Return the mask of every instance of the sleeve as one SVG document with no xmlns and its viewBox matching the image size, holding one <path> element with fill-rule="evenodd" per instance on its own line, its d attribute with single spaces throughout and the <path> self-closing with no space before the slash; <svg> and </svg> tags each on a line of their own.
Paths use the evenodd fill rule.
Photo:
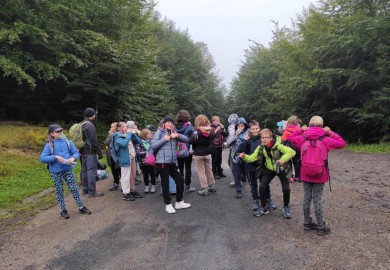
<svg viewBox="0 0 390 270">
<path fill-rule="evenodd" d="M 228 129 L 228 133 L 229 133 L 226 141 L 226 145 L 228 146 L 232 144 L 233 142 L 237 140 L 237 137 L 235 133 L 235 126 L 233 125 L 229 125 Z"/>
<path fill-rule="evenodd" d="M 77 160 L 78 158 L 79 160 L 80 154 L 76 147 L 72 141 L 69 141 L 70 151 L 71 156 Z"/>
<path fill-rule="evenodd" d="M 187 136 L 183 135 L 179 133 L 179 135 L 178 140 L 185 143 L 189 141 Z"/>
<path fill-rule="evenodd" d="M 298 149 L 300 149 L 305 140 L 303 136 L 302 137 L 302 133 L 301 129 L 297 129 L 289 136 L 288 140 L 291 144 L 293 146 Z"/>
<path fill-rule="evenodd" d="M 240 153 L 245 152 L 246 149 L 248 144 L 248 141 L 243 141 L 243 143 L 239 144 L 238 149 L 237 147 L 237 152 Z"/>
<path fill-rule="evenodd" d="M 127 133 L 126 137 L 118 136 L 116 136 L 115 141 L 115 147 L 119 149 L 120 148 L 128 147 L 127 146 L 132 137 L 132 134 L 131 133 Z"/>
<path fill-rule="evenodd" d="M 106 146 L 110 146 L 108 145 L 110 144 L 112 140 L 113 134 L 109 134 L 111 135 L 108 135 L 104 142 L 105 147 Z"/>
<path fill-rule="evenodd" d="M 140 143 L 140 139 L 138 135 L 132 134 L 132 138 L 131 139 L 134 145 L 136 145 Z"/>
<path fill-rule="evenodd" d="M 280 145 L 277 145 L 278 150 L 282 153 L 284 154 L 281 156 L 283 157 L 279 158 L 285 162 L 287 162 L 293 158 L 296 154 L 295 150 L 294 150 L 291 148 L 282 144 L 278 144 Z"/>
<path fill-rule="evenodd" d="M 245 154 L 245 158 L 244 156 L 243 161 L 249 163 L 257 161 L 259 153 L 260 147 L 259 145 L 251 155 L 249 155 Z"/>
<path fill-rule="evenodd" d="M 85 130 L 86 136 L 86 138 L 90 138 L 91 142 L 91 148 L 96 150 L 96 152 L 98 155 L 102 155 L 102 152 L 99 144 L 97 139 L 96 130 L 93 124 L 91 123 L 90 123 Z"/>
<path fill-rule="evenodd" d="M 46 143 L 46 144 L 40 156 L 40 162 L 43 163 L 52 163 L 56 161 L 55 156 L 50 154 L 50 148 L 49 143 Z"/>
<path fill-rule="evenodd" d="M 344 148 L 346 145 L 346 143 L 342 137 L 337 134 L 338 133 L 333 132 L 329 135 L 331 136 L 326 137 L 323 142 L 329 150 L 338 149 Z"/>
<path fill-rule="evenodd" d="M 153 151 L 156 151 L 166 143 L 166 139 L 165 141 L 164 136 L 161 130 L 158 130 L 154 135 L 152 140 L 151 143 L 151 147 Z M 160 138 L 161 135 L 161 140 Z"/>
</svg>

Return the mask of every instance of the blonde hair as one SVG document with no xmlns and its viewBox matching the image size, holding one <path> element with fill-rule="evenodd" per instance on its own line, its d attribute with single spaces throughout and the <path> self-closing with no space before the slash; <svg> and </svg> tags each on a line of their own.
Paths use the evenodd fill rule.
<svg viewBox="0 0 390 270">
<path fill-rule="evenodd" d="M 323 127 L 323 118 L 319 116 L 314 116 L 310 119 L 309 124 L 309 126 L 312 126 Z"/>
<path fill-rule="evenodd" d="M 273 134 L 271 130 L 267 128 L 266 128 L 260 131 L 260 133 L 261 135 L 265 133 L 271 135 L 272 137 Z"/>
<path fill-rule="evenodd" d="M 195 129 L 197 129 L 202 126 L 209 126 L 210 124 L 210 122 L 206 116 L 202 114 L 198 115 L 195 119 Z"/>
<path fill-rule="evenodd" d="M 142 139 L 146 139 L 146 136 L 150 133 L 152 132 L 150 130 L 145 128 L 145 129 L 142 130 L 140 134 L 140 136 Z"/>
<path fill-rule="evenodd" d="M 301 125 L 302 123 L 302 122 L 297 116 L 293 115 L 294 116 L 290 116 L 287 120 L 286 125 L 287 126 L 291 124 L 297 125 Z"/>
<path fill-rule="evenodd" d="M 212 116 L 212 121 L 218 120 L 219 122 L 220 118 L 219 116 L 218 116 Z"/>
</svg>

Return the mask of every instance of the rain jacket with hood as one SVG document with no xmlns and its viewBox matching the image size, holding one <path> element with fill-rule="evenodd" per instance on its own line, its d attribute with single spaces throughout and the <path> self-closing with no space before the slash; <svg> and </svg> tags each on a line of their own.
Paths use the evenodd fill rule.
<svg viewBox="0 0 390 270">
<path fill-rule="evenodd" d="M 209 155 L 213 152 L 212 145 L 212 130 L 210 126 L 208 127 L 201 127 L 195 131 L 189 140 L 189 141 L 193 146 L 193 155 L 198 156 L 204 156 Z"/>
<path fill-rule="evenodd" d="M 231 146 L 230 153 L 231 159 L 233 163 L 242 163 L 242 161 L 237 150 L 239 145 L 243 143 L 245 141 L 243 137 L 245 133 L 249 135 L 248 128 L 249 127 L 245 119 L 243 118 L 239 118 L 239 120 L 236 125 L 235 128 L 235 133 L 234 137 L 226 142 L 229 147 L 229 145 Z M 237 131 L 237 126 L 240 124 L 244 124 L 245 128 L 241 132 Z"/>
</svg>

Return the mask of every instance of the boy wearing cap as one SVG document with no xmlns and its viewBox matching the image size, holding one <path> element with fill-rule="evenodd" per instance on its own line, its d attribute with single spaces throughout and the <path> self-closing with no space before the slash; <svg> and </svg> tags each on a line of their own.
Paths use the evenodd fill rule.
<svg viewBox="0 0 390 270">
<path fill-rule="evenodd" d="M 77 204 L 79 208 L 79 212 L 83 214 L 91 214 L 91 211 L 85 207 L 79 193 L 72 167 L 79 156 L 79 154 L 75 146 L 72 141 L 67 140 L 63 133 L 63 128 L 56 124 L 49 125 L 47 142 L 40 156 L 40 162 L 48 164 L 49 171 L 55 185 L 56 191 L 57 201 L 61 211 L 60 214 L 63 219 L 68 219 L 69 215 L 65 205 L 63 183 L 64 179 Z"/>
<path fill-rule="evenodd" d="M 94 121 L 96 117 L 96 111 L 92 108 L 86 108 L 84 112 L 84 122 L 85 122 L 82 126 L 83 137 L 86 143 L 84 147 L 80 149 L 81 158 L 82 162 L 82 184 L 83 194 L 86 195 L 90 198 L 96 197 L 100 197 L 104 195 L 104 193 L 100 193 L 96 191 L 97 167 L 97 155 L 100 160 L 103 156 L 97 137 L 96 133 L 96 129 L 92 121 Z"/>
</svg>

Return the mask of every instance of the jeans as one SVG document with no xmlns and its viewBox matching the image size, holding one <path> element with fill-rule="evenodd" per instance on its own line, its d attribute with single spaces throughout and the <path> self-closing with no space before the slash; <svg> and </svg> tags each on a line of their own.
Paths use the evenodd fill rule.
<svg viewBox="0 0 390 270">
<path fill-rule="evenodd" d="M 90 195 L 95 195 L 96 191 L 97 168 L 97 159 L 96 154 L 90 154 L 88 155 L 82 155 L 82 187 L 84 192 L 89 194 Z"/>
<path fill-rule="evenodd" d="M 241 183 L 242 177 L 246 177 L 245 174 L 245 164 L 243 163 L 237 163 L 231 162 L 232 168 L 232 172 L 235 183 L 235 186 L 236 192 L 242 193 L 242 181 Z"/>
</svg>

